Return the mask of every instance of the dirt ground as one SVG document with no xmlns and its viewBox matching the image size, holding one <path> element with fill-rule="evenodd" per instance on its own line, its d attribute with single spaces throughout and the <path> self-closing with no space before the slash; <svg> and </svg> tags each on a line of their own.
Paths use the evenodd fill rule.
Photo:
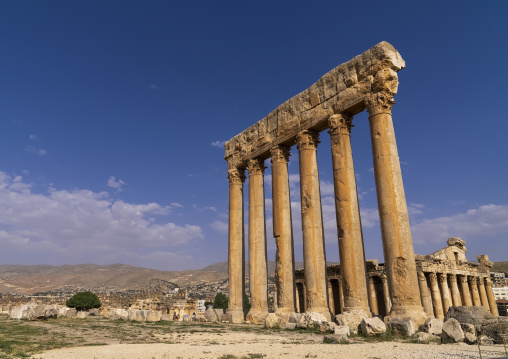
<svg viewBox="0 0 508 359">
<path fill-rule="evenodd" d="M 323 344 L 323 334 L 301 330 L 268 330 L 261 326 L 186 322 L 171 322 L 149 323 L 114 321 L 103 318 L 73 319 L 59 319 L 36 322 L 9 320 L 1 315 L 0 320 L 0 359 L 10 359 L 24 357 L 52 359 L 60 358 L 71 359 L 77 358 L 104 359 L 171 359 L 203 358 L 226 359 L 283 358 L 344 358 L 348 359 L 441 358 L 480 358 L 478 347 L 465 344 L 415 344 L 406 339 L 397 339 L 390 341 L 360 337 L 353 337 L 350 344 Z M 503 345 L 481 346 L 482 358 L 499 358 L 504 356 L 505 350 Z"/>
</svg>

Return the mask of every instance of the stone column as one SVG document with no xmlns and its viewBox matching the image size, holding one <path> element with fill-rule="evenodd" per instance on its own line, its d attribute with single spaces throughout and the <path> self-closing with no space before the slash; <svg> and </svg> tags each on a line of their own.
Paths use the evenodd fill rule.
<svg viewBox="0 0 508 359">
<path fill-rule="evenodd" d="M 385 310 L 386 315 L 388 316 L 392 307 L 392 305 L 390 297 L 390 293 L 389 289 L 387 276 L 384 273 L 381 277 L 381 280 L 383 284 L 383 295 Z"/>
<path fill-rule="evenodd" d="M 374 279 L 372 275 L 368 275 L 368 289 L 370 308 L 373 315 L 379 315 L 379 311 L 378 307 L 376 291 L 374 281 Z"/>
<path fill-rule="evenodd" d="M 491 280 L 488 276 L 485 279 L 485 284 L 487 296 L 490 308 L 491 313 L 495 316 L 499 316 L 499 314 L 494 294 L 492 288 Z"/>
<path fill-rule="evenodd" d="M 245 318 L 252 323 L 259 324 L 264 323 L 265 319 L 268 315 L 268 296 L 267 273 L 266 237 L 265 218 L 264 172 L 265 169 L 264 160 L 256 158 L 249 160 L 248 164 L 249 182 L 249 270 L 251 302 L 251 307 Z"/>
<path fill-rule="evenodd" d="M 331 318 L 330 311 L 328 307 L 327 296 L 327 281 L 323 226 L 319 180 L 316 151 L 319 140 L 319 133 L 311 130 L 306 130 L 299 133 L 296 138 L 299 155 L 301 203 L 304 259 L 304 271 L 307 299 L 306 312 L 317 312 L 323 314 L 329 321 Z"/>
<path fill-rule="evenodd" d="M 288 168 L 288 164 L 290 153 L 290 146 L 278 145 L 271 148 L 272 182 L 273 227 L 273 233 L 276 243 L 276 260 L 275 279 L 277 291 L 277 301 L 278 305 L 275 310 L 276 314 L 282 317 L 289 316 L 296 308 L 295 296 L 296 297 L 295 287 L 294 266 L 294 251 L 290 194 Z"/>
<path fill-rule="evenodd" d="M 396 72 L 389 72 L 376 75 L 373 87 L 374 92 L 366 101 L 366 106 L 369 113 L 369 118 L 374 164 L 374 170 L 385 262 L 392 302 L 390 318 L 411 318 L 417 327 L 425 321 L 426 317 L 421 304 L 415 260 L 400 166 L 391 113 L 393 102 L 393 94 L 396 93 L 397 79 Z M 385 88 L 392 89 L 385 92 Z"/>
<path fill-rule="evenodd" d="M 489 304 L 485 287 L 484 282 L 484 278 L 480 277 L 478 277 L 478 286 L 480 297 L 481 304 L 488 310 L 486 311 L 490 311 L 490 307 Z"/>
<path fill-rule="evenodd" d="M 455 274 L 451 274 L 450 277 L 451 294 L 453 306 L 462 306 L 462 303 L 460 294 L 457 282 L 457 277 Z"/>
<path fill-rule="evenodd" d="M 343 287 L 341 277 L 339 277 L 338 280 L 339 298 L 340 299 L 339 304 L 339 313 L 341 314 L 343 313 L 344 303 Z"/>
<path fill-rule="evenodd" d="M 432 302 L 433 306 L 434 314 L 437 319 L 444 319 L 444 315 L 443 311 L 442 300 L 438 284 L 437 279 L 436 273 L 431 272 L 433 273 L 429 273 L 429 278 L 431 290 Z"/>
<path fill-rule="evenodd" d="M 462 297 L 462 302 L 463 306 L 470 306 L 474 305 L 472 303 L 471 296 L 469 288 L 467 281 L 467 275 L 462 275 L 460 276 L 459 277 L 460 286 Z"/>
<path fill-rule="evenodd" d="M 432 315 L 431 302 L 429 295 L 427 283 L 426 278 L 424 272 L 418 272 L 419 286 L 422 305 L 426 314 L 430 316 Z"/>
<path fill-rule="evenodd" d="M 244 221 L 243 196 L 243 184 L 245 180 L 244 170 L 229 165 L 228 173 L 229 185 L 229 216 L 228 257 L 229 287 L 229 303 L 227 313 L 232 323 L 244 323 L 244 316 L 243 306 L 245 287 L 245 268 Z"/>
<path fill-rule="evenodd" d="M 449 307 L 453 305 L 452 302 L 449 287 L 448 288 L 447 274 L 445 273 L 439 273 L 438 275 L 438 279 L 441 292 L 443 308 L 443 312 L 445 316 L 448 311 Z"/>
<path fill-rule="evenodd" d="M 363 238 L 359 210 L 357 190 L 350 139 L 352 117 L 345 114 L 335 114 L 329 118 L 329 122 L 331 142 L 336 214 L 342 282 L 344 287 L 344 311 L 362 310 L 370 314 L 368 299 Z"/>
<path fill-rule="evenodd" d="M 475 306 L 481 306 L 480 298 L 477 285 L 477 278 L 474 276 L 470 276 L 468 279 L 468 280 L 474 307 Z"/>
<path fill-rule="evenodd" d="M 330 311 L 332 315 L 332 319 L 334 315 L 338 314 L 339 313 L 335 313 L 334 298 L 333 294 L 333 290 L 332 285 L 330 281 L 329 280 L 327 284 L 328 294 L 328 300 Z"/>
</svg>

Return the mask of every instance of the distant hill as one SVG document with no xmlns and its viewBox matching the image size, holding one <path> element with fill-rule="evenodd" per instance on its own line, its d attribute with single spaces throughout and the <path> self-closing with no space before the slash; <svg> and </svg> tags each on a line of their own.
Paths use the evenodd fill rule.
<svg viewBox="0 0 508 359">
<path fill-rule="evenodd" d="M 503 261 L 505 262 L 494 262 L 494 264 L 491 269 L 492 272 L 499 272 L 508 273 L 508 261 Z"/>
</svg>

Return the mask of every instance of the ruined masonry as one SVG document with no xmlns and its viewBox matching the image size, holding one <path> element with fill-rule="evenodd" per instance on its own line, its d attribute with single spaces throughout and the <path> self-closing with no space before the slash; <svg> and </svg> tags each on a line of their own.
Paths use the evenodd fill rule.
<svg viewBox="0 0 508 359">
<path fill-rule="evenodd" d="M 270 157 L 272 169 L 273 233 L 276 242 L 276 270 L 277 306 L 275 314 L 283 318 L 301 310 L 296 293 L 288 166 L 291 147 L 296 144 L 299 159 L 304 265 L 305 311 L 321 313 L 330 321 L 332 314 L 326 265 L 319 180 L 316 154 L 320 133 L 328 128 L 331 143 L 340 263 L 341 312 L 360 310 L 370 313 L 378 311 L 368 302 L 373 300 L 373 291 L 369 296 L 360 217 L 350 138 L 354 116 L 366 109 L 369 115 L 375 177 L 385 262 L 383 274 L 386 278 L 386 302 L 390 304 L 386 311 L 388 318 L 410 318 L 419 326 L 426 318 L 430 310 L 426 299 L 423 308 L 419 286 L 422 282 L 418 277 L 409 224 L 408 215 L 391 113 L 398 84 L 397 72 L 405 67 L 405 63 L 395 48 L 387 42 L 381 42 L 362 54 L 328 72 L 311 87 L 283 103 L 264 118 L 225 143 L 225 158 L 228 163 L 229 195 L 229 308 L 227 313 L 232 322 L 244 322 L 243 302 L 245 267 L 243 190 L 247 169 L 249 198 L 249 251 L 251 308 L 245 319 L 254 323 L 263 323 L 268 313 L 264 178 L 264 161 Z M 452 285 L 452 293 L 441 290 L 448 302 L 453 301 L 455 289 Z M 428 278 L 431 290 L 435 290 L 433 275 L 429 273 Z"/>
</svg>

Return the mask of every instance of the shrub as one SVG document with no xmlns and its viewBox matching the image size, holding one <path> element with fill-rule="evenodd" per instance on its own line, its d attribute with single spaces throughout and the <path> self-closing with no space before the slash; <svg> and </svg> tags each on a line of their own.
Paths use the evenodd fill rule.
<svg viewBox="0 0 508 359">
<path fill-rule="evenodd" d="M 72 308 L 76 308 L 76 310 L 81 311 L 90 309 L 95 308 L 101 308 L 101 303 L 98 297 L 94 294 L 90 292 L 79 292 L 66 301 L 66 305 Z"/>
<path fill-rule="evenodd" d="M 215 297 L 213 304 L 213 307 L 219 309 L 227 309 L 228 307 L 228 297 L 224 294 L 222 292 L 218 292 Z"/>
</svg>

